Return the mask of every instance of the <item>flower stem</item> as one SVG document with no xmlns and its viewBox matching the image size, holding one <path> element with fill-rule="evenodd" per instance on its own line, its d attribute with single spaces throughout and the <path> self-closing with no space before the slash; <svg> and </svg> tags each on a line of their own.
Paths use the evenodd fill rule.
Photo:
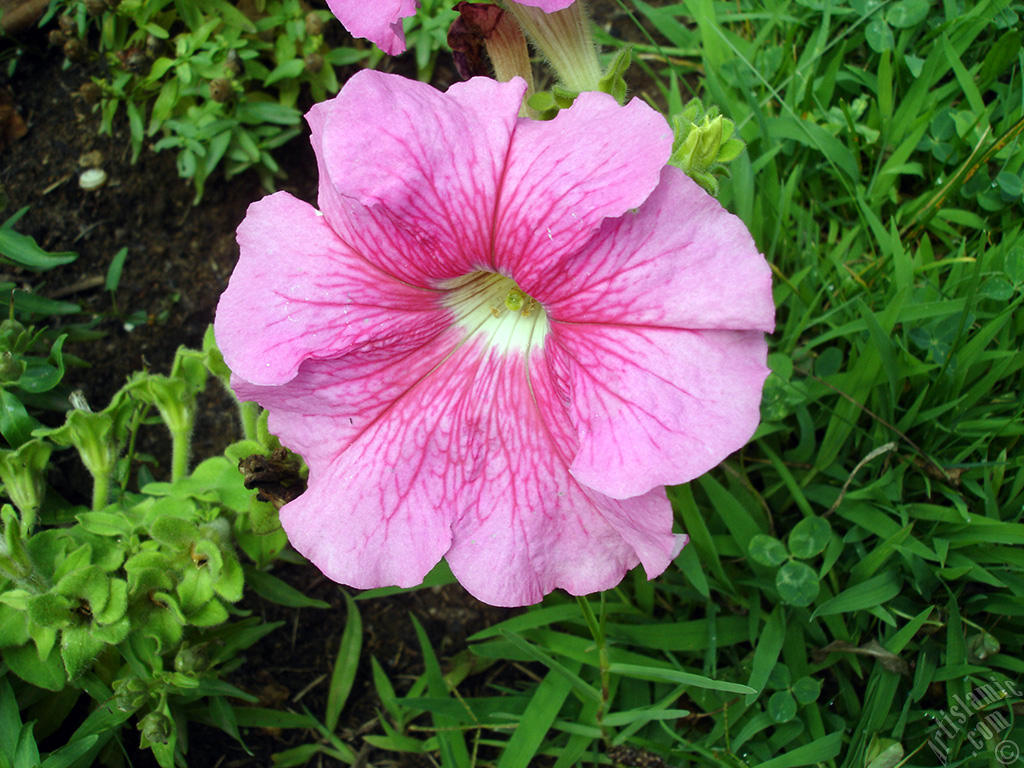
<svg viewBox="0 0 1024 768">
<path fill-rule="evenodd" d="M 611 737 L 603 722 L 603 718 L 609 704 L 610 692 L 610 663 L 607 645 L 603 629 L 604 619 L 604 598 L 603 593 L 601 597 L 602 602 L 601 619 L 597 620 L 586 596 L 576 596 L 586 623 L 594 639 L 598 652 L 599 667 L 601 682 L 601 699 L 595 717 L 606 746 L 610 746 Z"/>
<path fill-rule="evenodd" d="M 94 483 L 92 501 L 92 507 L 93 511 L 99 511 L 106 507 L 109 499 L 110 487 L 110 473 L 101 471 L 93 474 Z"/>
<path fill-rule="evenodd" d="M 259 405 L 255 402 L 250 401 L 244 402 L 238 401 L 240 415 L 243 431 L 243 437 L 247 440 L 257 440 L 257 428 L 260 411 Z"/>
<path fill-rule="evenodd" d="M 172 453 L 171 482 L 175 482 L 180 479 L 184 478 L 188 471 L 190 445 L 191 429 L 172 431 Z"/>
</svg>

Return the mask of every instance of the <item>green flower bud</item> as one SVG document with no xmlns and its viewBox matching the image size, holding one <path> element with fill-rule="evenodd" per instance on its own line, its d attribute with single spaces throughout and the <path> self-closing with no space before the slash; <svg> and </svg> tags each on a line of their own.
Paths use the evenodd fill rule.
<svg viewBox="0 0 1024 768">
<path fill-rule="evenodd" d="M 176 672 L 185 673 L 200 673 L 205 669 L 209 661 L 209 655 L 206 644 L 192 647 L 185 646 L 180 649 L 176 655 L 174 661 L 174 667 Z"/>
<path fill-rule="evenodd" d="M 152 712 L 143 717 L 138 726 L 142 734 L 142 738 L 146 741 L 153 744 L 167 744 L 172 733 L 173 729 L 173 723 L 167 715 L 159 712 Z"/>
<path fill-rule="evenodd" d="M 34 439 L 13 450 L 0 450 L 0 479 L 3 483 L 9 497 L 21 512 L 23 526 L 26 532 L 30 531 L 34 523 L 37 512 L 42 502 L 46 487 L 44 474 L 52 449 L 51 445 L 39 439 Z"/>
<path fill-rule="evenodd" d="M 727 173 L 724 164 L 736 158 L 746 145 L 740 140 L 732 137 L 735 127 L 734 123 L 720 115 L 716 106 L 706 110 L 698 98 L 688 103 L 682 112 L 672 118 L 675 138 L 669 163 L 678 167 L 713 195 L 719 190 L 717 176 Z"/>
<path fill-rule="evenodd" d="M 4 350 L 0 352 L 0 382 L 5 383 L 15 382 L 20 379 L 25 370 L 26 366 L 25 362 L 19 358 L 14 356 L 10 350 Z"/>
<path fill-rule="evenodd" d="M 148 688 L 145 683 L 137 678 L 120 678 L 113 683 L 114 702 L 117 709 L 124 712 L 133 712 L 140 708 L 146 701 L 149 695 Z"/>
</svg>

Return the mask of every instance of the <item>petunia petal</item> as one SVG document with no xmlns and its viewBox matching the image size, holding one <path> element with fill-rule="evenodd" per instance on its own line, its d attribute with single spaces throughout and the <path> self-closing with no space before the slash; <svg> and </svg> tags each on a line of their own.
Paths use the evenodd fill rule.
<svg viewBox="0 0 1024 768">
<path fill-rule="evenodd" d="M 662 491 L 620 502 L 583 488 L 570 476 L 558 441 L 572 440 L 572 429 L 563 414 L 561 425 L 542 417 L 534 397 L 551 389 L 527 373 L 527 364 L 520 354 L 489 349 L 477 338 L 458 347 L 447 359 L 392 404 L 326 466 L 312 461 L 308 492 L 282 509 L 282 521 L 294 546 L 333 579 L 360 587 L 417 584 L 443 554 L 462 584 L 477 597 L 496 606 L 533 603 L 558 586 L 579 594 L 612 587 L 638 560 L 639 548 L 653 577 L 667 566 L 678 543 L 671 533 L 671 511 Z M 545 376 L 540 350 L 532 353 L 528 369 Z M 281 432 L 283 442 L 291 444 L 297 431 L 292 425 Z M 631 543 L 618 528 L 630 529 Z"/>
<path fill-rule="evenodd" d="M 744 445 L 758 425 L 761 387 L 768 373 L 766 364 L 767 346 L 762 331 L 688 331 L 637 326 L 554 325 L 552 335 L 570 360 L 574 418 L 581 446 L 570 468 L 580 483 L 615 498 L 628 498 L 645 492 L 652 487 L 686 482 L 701 474 Z"/>
<path fill-rule="evenodd" d="M 490 251 L 497 189 L 526 84 L 520 79 L 504 84 L 482 77 L 454 85 L 444 94 L 426 84 L 365 69 L 353 77 L 335 99 L 314 106 L 307 117 L 320 168 L 320 204 L 332 225 L 352 246 L 392 274 L 419 286 L 479 269 Z"/>
<path fill-rule="evenodd" d="M 252 204 L 238 231 L 241 258 L 218 305 L 214 331 L 229 367 L 237 376 L 255 385 L 281 384 L 294 376 L 303 360 L 337 356 L 350 350 L 392 338 L 419 338 L 441 331 L 448 318 L 436 303 L 436 292 L 412 287 L 384 274 L 344 244 L 313 207 L 281 191 Z"/>
<path fill-rule="evenodd" d="M 555 263 L 578 251 L 590 239 L 606 217 L 617 217 L 642 204 L 655 188 L 671 151 L 672 131 L 662 116 L 637 98 L 623 107 L 605 93 L 585 92 L 550 122 L 519 120 L 503 176 L 494 238 L 495 268 L 501 273 L 513 275 L 521 285 L 538 283 L 538 278 Z"/>
<path fill-rule="evenodd" d="M 561 322 L 668 327 L 687 329 L 773 330 L 774 310 L 771 294 L 771 271 L 742 222 L 679 170 L 669 166 L 662 171 L 660 185 L 638 211 L 605 221 L 599 233 L 583 249 L 554 264 L 534 282 L 519 284 L 545 306 L 551 317 Z"/>
<path fill-rule="evenodd" d="M 520 4 L 530 6 L 537 7 L 547 13 L 552 13 L 566 8 L 577 0 L 515 0 Z"/>
<path fill-rule="evenodd" d="M 362 0 L 328 0 L 328 6 L 350 33 L 354 36 L 368 39 L 388 54 L 395 55 L 403 52 L 406 46 L 401 19 L 415 14 L 418 4 L 417 0 L 373 0 L 369 3 Z"/>
</svg>

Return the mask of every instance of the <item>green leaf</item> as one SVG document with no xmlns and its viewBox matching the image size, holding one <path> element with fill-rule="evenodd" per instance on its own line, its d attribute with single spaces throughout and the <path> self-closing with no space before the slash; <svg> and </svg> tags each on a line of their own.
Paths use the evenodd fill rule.
<svg viewBox="0 0 1024 768">
<path fill-rule="evenodd" d="M 880 53 L 891 50 L 895 47 L 895 38 L 889 26 L 880 16 L 876 16 L 865 26 L 865 36 L 868 43 L 875 52 Z"/>
<path fill-rule="evenodd" d="M 716 680 L 700 675 L 679 670 L 655 668 L 631 664 L 612 663 L 609 667 L 610 673 L 638 679 L 680 684 L 703 689 L 723 691 L 731 693 L 748 694 L 756 693 L 756 690 L 747 685 Z"/>
<path fill-rule="evenodd" d="M 896 571 L 888 571 L 849 588 L 822 603 L 814 612 L 813 616 L 824 616 L 861 611 L 881 605 L 896 597 L 900 592 L 902 581 Z"/>
<path fill-rule="evenodd" d="M 809 676 L 805 676 L 796 681 L 791 688 L 794 697 L 799 704 L 804 705 L 810 704 L 817 700 L 822 687 L 822 683 Z"/>
<path fill-rule="evenodd" d="M 795 699 L 789 691 L 778 691 L 769 698 L 767 707 L 769 715 L 778 723 L 783 723 L 788 722 L 796 716 L 798 707 Z"/>
<path fill-rule="evenodd" d="M 246 584 L 263 598 L 283 606 L 294 608 L 330 608 L 330 604 L 324 601 L 309 597 L 288 584 L 267 572 L 258 570 L 246 564 L 243 568 Z"/>
<path fill-rule="evenodd" d="M 927 17 L 930 7 L 928 0 L 899 0 L 888 7 L 886 14 L 886 21 L 895 28 L 905 29 L 918 25 Z"/>
<path fill-rule="evenodd" d="M 119 284 L 124 265 L 128 252 L 128 247 L 122 247 L 113 257 L 107 270 L 105 282 L 105 290 L 115 292 Z"/>
<path fill-rule="evenodd" d="M 763 534 L 758 534 L 751 538 L 749 549 L 750 556 L 755 562 L 768 567 L 778 566 L 789 559 L 789 555 L 783 543 L 774 537 Z"/>
<path fill-rule="evenodd" d="M 816 572 L 809 566 L 801 562 L 791 561 L 783 565 L 776 575 L 776 587 L 782 600 L 787 604 L 799 607 L 805 607 L 811 605 L 817 597 L 820 591 L 820 586 Z"/>
<path fill-rule="evenodd" d="M 23 268 L 35 271 L 46 271 L 72 262 L 78 258 L 77 254 L 70 252 L 50 253 L 42 249 L 32 237 L 17 232 L 13 229 L 13 225 L 29 208 L 24 207 L 0 226 L 0 256 L 9 261 Z"/>
<path fill-rule="evenodd" d="M 821 553 L 826 547 L 831 537 L 831 527 L 827 521 L 819 517 L 806 517 L 796 524 L 791 532 L 788 540 L 789 550 L 795 558 L 808 559 Z"/>
<path fill-rule="evenodd" d="M 843 741 L 843 732 L 837 731 L 821 738 L 760 763 L 758 768 L 795 768 L 827 762 L 839 755 Z"/>
<path fill-rule="evenodd" d="M 61 634 L 61 653 L 69 679 L 73 681 L 82 675 L 90 666 L 105 644 L 102 640 L 95 636 L 91 628 L 85 627 L 70 627 L 63 630 Z"/>
<path fill-rule="evenodd" d="M 352 688 L 358 668 L 362 644 L 362 620 L 355 602 L 348 593 L 344 592 L 347 609 L 346 624 L 333 668 L 324 720 L 324 724 L 330 733 L 335 731 L 342 711 Z"/>
</svg>

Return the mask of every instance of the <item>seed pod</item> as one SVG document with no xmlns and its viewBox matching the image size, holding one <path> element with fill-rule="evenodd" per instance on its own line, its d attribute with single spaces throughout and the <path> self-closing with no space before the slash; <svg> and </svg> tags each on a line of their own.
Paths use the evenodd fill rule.
<svg viewBox="0 0 1024 768">
<path fill-rule="evenodd" d="M 321 71 L 324 65 L 324 59 L 319 53 L 313 53 L 305 56 L 305 70 L 311 74 L 315 74 Z"/>
<path fill-rule="evenodd" d="M 312 11 L 305 16 L 305 25 L 306 33 L 311 36 L 321 35 L 323 32 L 325 24 L 322 18 L 315 12 Z"/>
<path fill-rule="evenodd" d="M 217 78 L 209 82 L 210 98 L 219 103 L 227 101 L 231 96 L 233 91 L 231 83 L 227 78 Z"/>
<path fill-rule="evenodd" d="M 75 34 L 75 27 L 76 27 L 74 19 L 70 16 L 66 15 L 59 16 L 58 22 L 60 29 L 66 36 L 70 37 Z"/>
<path fill-rule="evenodd" d="M 88 52 L 86 45 L 80 40 L 76 38 L 71 38 L 66 41 L 63 47 L 63 52 L 67 59 L 76 63 L 84 61 Z"/>
<path fill-rule="evenodd" d="M 55 47 L 62 47 L 68 40 L 67 36 L 59 29 L 53 29 L 48 34 L 48 40 L 49 44 Z"/>
</svg>

